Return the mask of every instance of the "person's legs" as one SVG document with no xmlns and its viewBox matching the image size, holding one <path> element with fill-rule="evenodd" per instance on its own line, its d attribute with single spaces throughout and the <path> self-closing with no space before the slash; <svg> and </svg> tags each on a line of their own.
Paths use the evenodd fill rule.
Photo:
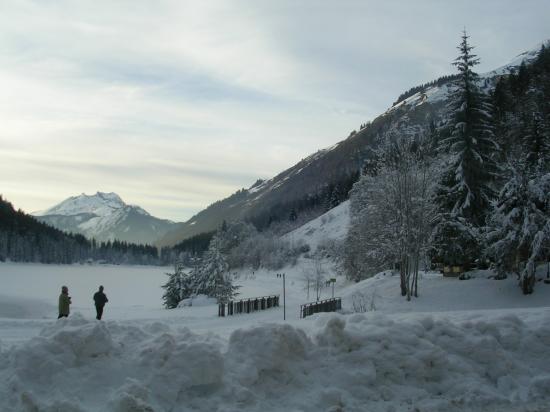
<svg viewBox="0 0 550 412">
<path fill-rule="evenodd" d="M 97 315 L 96 318 L 97 320 L 101 320 L 103 311 L 103 307 L 101 306 L 96 306 L 96 311 Z"/>
</svg>

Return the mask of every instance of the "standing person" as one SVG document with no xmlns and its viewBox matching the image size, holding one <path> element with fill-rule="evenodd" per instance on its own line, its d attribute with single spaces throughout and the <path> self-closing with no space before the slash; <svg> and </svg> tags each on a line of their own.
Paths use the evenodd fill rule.
<svg viewBox="0 0 550 412">
<path fill-rule="evenodd" d="M 104 305 L 108 302 L 107 296 L 103 293 L 104 288 L 103 286 L 99 286 L 99 291 L 94 294 L 93 299 L 95 303 L 96 311 L 97 314 L 96 319 L 101 320 L 103 312 Z"/>
<path fill-rule="evenodd" d="M 70 310 L 71 298 L 68 294 L 68 287 L 66 286 L 62 286 L 61 291 L 61 293 L 59 297 L 59 301 L 58 308 L 59 314 L 58 319 L 62 317 L 68 317 Z"/>
</svg>

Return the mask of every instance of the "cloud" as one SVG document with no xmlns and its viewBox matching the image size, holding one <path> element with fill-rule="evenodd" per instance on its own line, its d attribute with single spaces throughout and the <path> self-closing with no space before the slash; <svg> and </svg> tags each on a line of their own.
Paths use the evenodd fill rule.
<svg viewBox="0 0 550 412">
<path fill-rule="evenodd" d="M 452 4 L 435 1 L 274 1 L 119 1 L 115 2 L 71 1 L 26 1 L 0 3 L 0 192 L 18 206 L 30 211 L 48 207 L 68 196 L 83 192 L 115 191 L 130 203 L 139 204 L 158 217 L 183 220 L 215 201 L 253 183 L 258 177 L 269 178 L 320 148 L 329 146 L 347 136 L 351 130 L 385 110 L 403 90 L 450 72 L 460 31 L 466 25 L 482 59 L 481 72 L 502 65 L 516 54 L 547 37 L 547 1 L 468 1 Z"/>
</svg>

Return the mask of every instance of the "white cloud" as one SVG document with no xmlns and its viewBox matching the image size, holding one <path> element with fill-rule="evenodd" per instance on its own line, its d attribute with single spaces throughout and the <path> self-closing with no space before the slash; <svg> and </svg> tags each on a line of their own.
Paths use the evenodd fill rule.
<svg viewBox="0 0 550 412">
<path fill-rule="evenodd" d="M 383 111 L 403 90 L 449 71 L 461 27 L 466 24 L 485 64 L 479 71 L 496 67 L 549 34 L 546 30 L 547 2 L 532 0 L 519 5 L 512 1 L 464 2 L 453 4 L 427 0 L 422 2 L 328 1 L 160 1 L 125 1 L 109 2 L 81 1 L 24 1 L 0 3 L 0 192 L 18 206 L 30 211 L 44 208 L 79 192 L 116 191 L 127 201 L 141 205 L 157 216 L 181 220 L 260 177 L 270 177 L 314 151 L 346 137 L 352 129 Z"/>
</svg>

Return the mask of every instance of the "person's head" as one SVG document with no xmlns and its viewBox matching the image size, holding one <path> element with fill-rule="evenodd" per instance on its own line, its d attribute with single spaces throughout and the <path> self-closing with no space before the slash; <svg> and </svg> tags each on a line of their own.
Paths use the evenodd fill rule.
<svg viewBox="0 0 550 412">
<path fill-rule="evenodd" d="M 61 290 L 62 292 L 63 293 L 68 293 L 68 287 L 66 286 L 62 286 Z"/>
<path fill-rule="evenodd" d="M 105 289 L 104 288 L 101 284 L 99 287 L 99 291 L 101 292 Z"/>
</svg>

